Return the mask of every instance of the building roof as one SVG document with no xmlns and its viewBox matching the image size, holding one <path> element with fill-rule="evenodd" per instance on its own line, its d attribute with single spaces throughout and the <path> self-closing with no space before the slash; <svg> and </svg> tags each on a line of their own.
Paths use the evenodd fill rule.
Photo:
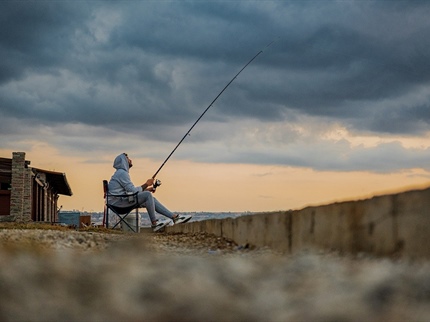
<svg viewBox="0 0 430 322">
<path fill-rule="evenodd" d="M 46 175 L 47 182 L 53 187 L 58 194 L 70 196 L 73 194 L 67 180 L 65 173 L 56 172 L 32 167 L 30 168 L 34 171 L 32 172 L 43 173 Z M 0 157 L 0 182 L 11 183 L 12 169 L 12 159 L 8 158 L 4 158 Z M 30 164 L 30 161 L 25 161 L 26 167 Z"/>
<path fill-rule="evenodd" d="M 72 195 L 72 192 L 67 180 L 65 173 L 56 172 L 52 171 L 45 170 L 32 167 L 32 170 L 37 172 L 44 173 L 46 176 L 47 182 L 51 183 L 50 184 L 56 191 L 59 194 L 70 196 Z"/>
</svg>

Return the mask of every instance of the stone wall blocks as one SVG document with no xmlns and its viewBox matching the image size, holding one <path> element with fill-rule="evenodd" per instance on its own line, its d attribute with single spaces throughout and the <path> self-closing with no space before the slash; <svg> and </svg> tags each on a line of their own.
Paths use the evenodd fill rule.
<svg viewBox="0 0 430 322">
<path fill-rule="evenodd" d="M 303 209 L 284 212 L 263 213 L 219 220 L 209 220 L 204 223 L 193 222 L 171 227 L 184 232 L 192 229 L 196 232 L 201 231 L 231 239 L 240 244 L 249 244 L 259 247 L 269 247 L 278 251 L 293 253 L 308 249 L 315 249 L 334 250 L 346 253 L 369 253 L 379 256 L 403 256 L 413 258 L 430 258 L 430 244 L 427 239 L 430 234 L 430 188 L 411 191 L 398 194 L 378 196 L 364 200 L 342 202 L 319 206 L 307 207 Z"/>
</svg>

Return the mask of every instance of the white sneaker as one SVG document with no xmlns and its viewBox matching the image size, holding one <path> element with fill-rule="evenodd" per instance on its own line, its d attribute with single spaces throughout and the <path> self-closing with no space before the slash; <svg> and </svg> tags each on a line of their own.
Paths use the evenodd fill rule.
<svg viewBox="0 0 430 322">
<path fill-rule="evenodd" d="M 156 232 L 160 230 L 169 224 L 169 221 L 158 221 L 158 219 L 156 224 L 151 226 L 153 230 L 153 232 Z"/>
<path fill-rule="evenodd" d="M 191 215 L 178 215 L 177 217 L 173 218 L 173 220 L 175 224 L 184 223 L 188 222 L 192 217 Z"/>
</svg>

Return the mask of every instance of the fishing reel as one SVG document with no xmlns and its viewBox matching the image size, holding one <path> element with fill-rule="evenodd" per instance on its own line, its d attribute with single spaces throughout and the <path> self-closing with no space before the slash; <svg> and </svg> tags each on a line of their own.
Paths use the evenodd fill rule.
<svg viewBox="0 0 430 322">
<path fill-rule="evenodd" d="M 157 187 L 161 185 L 161 181 L 157 179 L 154 181 L 153 188 L 153 192 L 155 192 Z"/>
</svg>

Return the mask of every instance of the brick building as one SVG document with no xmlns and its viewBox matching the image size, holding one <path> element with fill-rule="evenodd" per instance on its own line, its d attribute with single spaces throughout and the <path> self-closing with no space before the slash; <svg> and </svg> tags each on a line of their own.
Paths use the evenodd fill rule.
<svg viewBox="0 0 430 322">
<path fill-rule="evenodd" d="M 62 173 L 30 167 L 30 161 L 25 161 L 25 152 L 13 152 L 12 159 L 4 158 L 0 158 L 0 221 L 9 221 L 26 222 L 35 221 L 54 222 L 58 221 L 58 201 L 59 195 L 64 195 L 71 196 L 72 192 L 64 173 Z"/>
</svg>

